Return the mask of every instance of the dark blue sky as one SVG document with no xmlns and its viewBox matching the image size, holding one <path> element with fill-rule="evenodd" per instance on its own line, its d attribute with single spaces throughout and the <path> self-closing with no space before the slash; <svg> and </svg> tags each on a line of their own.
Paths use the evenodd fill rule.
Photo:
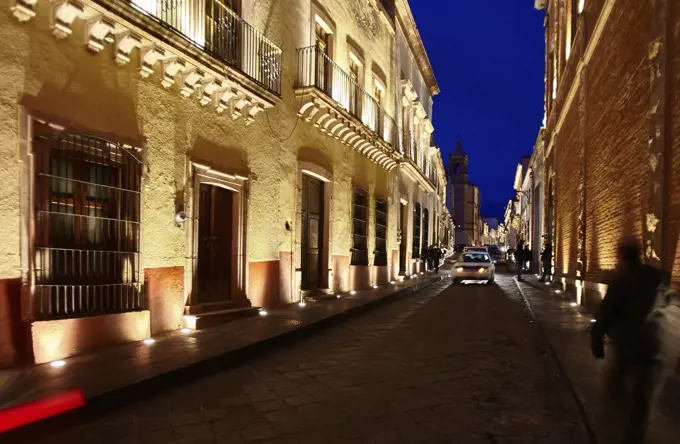
<svg viewBox="0 0 680 444">
<path fill-rule="evenodd" d="M 446 164 L 460 134 L 463 149 L 469 156 L 469 179 L 480 187 L 482 204 L 481 212 L 483 216 L 502 216 L 507 201 L 512 195 L 512 184 L 517 164 L 522 155 L 530 155 L 543 119 L 544 35 L 543 21 L 544 12 L 533 9 L 533 0 L 410 0 L 411 6 L 441 91 L 434 99 L 433 117 L 435 130 L 434 136 L 440 148 Z"/>
</svg>

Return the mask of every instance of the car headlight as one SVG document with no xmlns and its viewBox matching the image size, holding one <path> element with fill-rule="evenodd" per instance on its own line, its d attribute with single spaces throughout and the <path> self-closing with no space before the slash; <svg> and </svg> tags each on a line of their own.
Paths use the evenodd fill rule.
<svg viewBox="0 0 680 444">
<path fill-rule="evenodd" d="M 479 269 L 479 273 L 484 273 L 488 270 L 487 269 L 483 267 Z"/>
<path fill-rule="evenodd" d="M 463 272 L 465 270 L 461 267 L 459 267 L 455 269 L 457 270 L 455 271 L 459 272 Z"/>
</svg>

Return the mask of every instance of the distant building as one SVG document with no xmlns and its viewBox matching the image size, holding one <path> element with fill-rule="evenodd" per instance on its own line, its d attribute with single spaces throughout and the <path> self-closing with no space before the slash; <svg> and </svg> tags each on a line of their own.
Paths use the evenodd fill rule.
<svg viewBox="0 0 680 444">
<path fill-rule="evenodd" d="M 468 180 L 468 158 L 466 153 L 462 150 L 460 141 L 458 141 L 456 149 L 449 157 L 449 195 L 448 200 L 456 227 L 455 234 L 455 242 L 459 245 L 481 245 L 482 227 L 480 215 L 480 189 Z"/>
</svg>

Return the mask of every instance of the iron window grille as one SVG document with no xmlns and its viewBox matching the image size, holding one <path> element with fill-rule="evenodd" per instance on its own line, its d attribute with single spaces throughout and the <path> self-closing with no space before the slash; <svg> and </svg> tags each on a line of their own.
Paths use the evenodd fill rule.
<svg viewBox="0 0 680 444">
<path fill-rule="evenodd" d="M 421 207 L 419 203 L 416 203 L 414 208 L 413 233 L 413 259 L 419 260 L 421 252 Z"/>
<path fill-rule="evenodd" d="M 387 247 L 386 243 L 387 233 L 387 201 L 380 199 L 376 199 L 375 226 L 375 239 L 376 243 L 374 265 L 379 266 L 387 266 Z"/>
<path fill-rule="evenodd" d="M 33 146 L 35 167 L 34 206 L 35 227 L 34 290 L 34 305 L 38 319 L 69 318 L 143 310 L 143 280 L 140 261 L 142 163 L 139 150 L 91 135 L 68 132 L 58 132 L 37 123 L 34 127 Z"/>
<path fill-rule="evenodd" d="M 425 252 L 428 250 L 429 246 L 428 242 L 429 240 L 429 210 L 424 208 L 423 213 L 423 232 L 422 247 L 422 251 Z"/>
<path fill-rule="evenodd" d="M 368 196 L 366 192 L 358 190 L 354 192 L 353 201 L 353 243 L 351 265 L 368 265 Z"/>
</svg>

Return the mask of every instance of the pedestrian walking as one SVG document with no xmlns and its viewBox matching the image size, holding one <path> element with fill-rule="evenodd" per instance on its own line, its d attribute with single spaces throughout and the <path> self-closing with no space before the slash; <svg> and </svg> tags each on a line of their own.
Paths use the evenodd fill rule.
<svg viewBox="0 0 680 444">
<path fill-rule="evenodd" d="M 591 346 L 594 357 L 604 359 L 604 335 L 609 336 L 614 350 L 613 362 L 606 380 L 608 392 L 619 405 L 626 405 L 623 398 L 627 395 L 627 383 L 632 382 L 631 402 L 624 440 L 625 444 L 639 444 L 644 442 L 651 407 L 669 369 L 677 358 L 677 350 L 671 348 L 668 338 L 674 328 L 668 317 L 673 301 L 677 301 L 677 296 L 670 288 L 670 279 L 667 273 L 642 263 L 640 259 L 640 248 L 637 241 L 626 241 L 619 246 L 619 264 L 597 313 L 591 333 Z"/>
<path fill-rule="evenodd" d="M 525 251 L 524 246 L 524 241 L 520 240 L 518 243 L 517 248 L 515 252 L 515 260 L 517 268 L 517 278 L 519 281 L 523 281 L 522 275 L 522 271 L 524 264 L 524 255 Z"/>
<path fill-rule="evenodd" d="M 440 260 L 442 255 L 442 252 L 440 248 L 436 245 L 432 245 L 430 248 L 430 255 L 433 267 L 434 268 L 436 273 L 440 272 L 439 271 Z"/>
<path fill-rule="evenodd" d="M 542 272 L 542 276 L 540 281 L 545 281 L 546 279 L 551 280 L 552 278 L 552 248 L 550 243 L 546 241 L 544 249 L 541 255 L 541 260 L 543 268 Z"/>
</svg>

